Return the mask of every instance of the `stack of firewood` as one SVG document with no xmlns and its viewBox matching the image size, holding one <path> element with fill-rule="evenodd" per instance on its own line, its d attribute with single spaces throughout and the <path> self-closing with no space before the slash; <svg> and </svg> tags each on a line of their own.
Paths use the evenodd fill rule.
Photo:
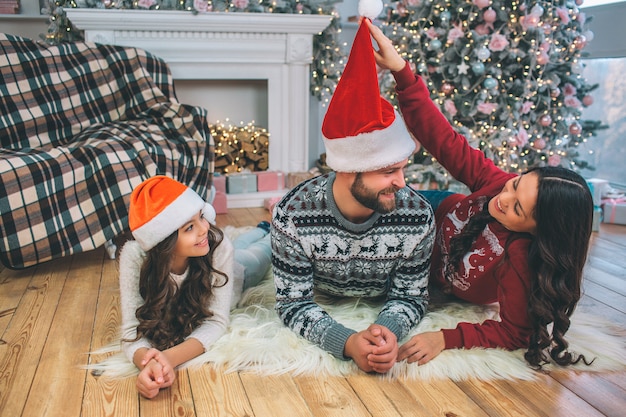
<svg viewBox="0 0 626 417">
<path fill-rule="evenodd" d="M 265 128 L 256 127 L 250 123 L 246 125 L 234 126 L 227 126 L 218 122 L 210 126 L 212 136 L 215 143 L 215 171 L 224 174 L 245 171 L 264 171 L 268 169 L 269 138 L 269 134 Z"/>
</svg>

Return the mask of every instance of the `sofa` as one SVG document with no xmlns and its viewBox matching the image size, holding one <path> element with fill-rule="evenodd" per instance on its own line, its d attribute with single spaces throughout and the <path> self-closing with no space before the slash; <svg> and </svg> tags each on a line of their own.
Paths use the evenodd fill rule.
<svg viewBox="0 0 626 417">
<path fill-rule="evenodd" d="M 0 34 L 0 259 L 10 269 L 26 268 L 57 258 L 99 248 L 128 231 L 128 204 L 132 189 L 148 177 L 159 174 L 170 176 L 188 185 L 204 198 L 209 198 L 214 164 L 214 146 L 209 129 L 206 111 L 200 107 L 182 104 L 177 100 L 171 75 L 165 62 L 141 49 L 84 42 L 51 45 L 7 34 Z"/>
</svg>

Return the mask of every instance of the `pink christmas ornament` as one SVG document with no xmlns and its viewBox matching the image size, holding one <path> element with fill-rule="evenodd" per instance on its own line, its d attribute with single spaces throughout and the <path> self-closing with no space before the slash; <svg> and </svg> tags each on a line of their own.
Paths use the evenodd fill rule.
<svg viewBox="0 0 626 417">
<path fill-rule="evenodd" d="M 528 142 L 528 138 L 529 138 L 527 131 L 523 127 L 519 127 L 518 133 L 515 138 L 515 144 L 520 147 L 524 147 Z"/>
<path fill-rule="evenodd" d="M 480 35 L 486 35 L 490 33 L 490 27 L 485 24 L 480 24 L 475 27 L 475 29 L 476 33 Z"/>
<path fill-rule="evenodd" d="M 575 86 L 570 83 L 566 83 L 563 88 L 563 93 L 567 96 L 575 95 L 577 91 L 575 87 Z"/>
<path fill-rule="evenodd" d="M 573 96 L 566 96 L 563 101 L 566 106 L 580 110 L 581 110 L 583 106 L 581 102 L 577 97 Z"/>
<path fill-rule="evenodd" d="M 235 8 L 240 9 L 245 9 L 249 4 L 249 0 L 232 0 L 232 3 Z"/>
<path fill-rule="evenodd" d="M 442 92 L 447 96 L 449 96 L 454 90 L 454 86 L 451 84 L 446 82 L 442 84 Z"/>
<path fill-rule="evenodd" d="M 537 27 L 540 21 L 540 17 L 539 16 L 531 15 L 527 15 L 520 17 L 520 22 L 524 30 L 528 30 L 529 28 L 533 28 Z"/>
<path fill-rule="evenodd" d="M 570 134 L 575 135 L 579 135 L 582 131 L 582 127 L 579 122 L 574 122 L 569 126 L 569 130 Z"/>
<path fill-rule="evenodd" d="M 555 154 L 552 155 L 548 157 L 548 165 L 552 166 L 556 166 L 560 165 L 561 159 L 559 155 Z"/>
<path fill-rule="evenodd" d="M 556 13 L 563 25 L 567 25 L 570 21 L 569 10 L 565 7 L 558 7 L 560 8 L 556 8 Z"/>
<path fill-rule="evenodd" d="M 435 39 L 439 36 L 435 28 L 431 26 L 426 32 L 426 36 L 430 39 Z"/>
<path fill-rule="evenodd" d="M 532 108 L 533 104 L 531 101 L 525 101 L 522 105 L 520 112 L 521 114 L 525 114 L 529 113 Z"/>
<path fill-rule="evenodd" d="M 194 0 L 194 9 L 198 11 L 199 12 L 204 13 L 208 11 L 208 1 L 206 0 Z"/>
<path fill-rule="evenodd" d="M 156 4 L 156 0 L 139 0 L 138 3 L 138 5 L 139 7 L 149 9 L 152 5 Z"/>
<path fill-rule="evenodd" d="M 477 110 L 481 113 L 489 115 L 490 114 L 494 112 L 497 108 L 497 104 L 493 103 L 486 103 L 482 102 L 484 103 L 479 103 L 477 106 Z"/>
<path fill-rule="evenodd" d="M 536 139 L 533 143 L 533 148 L 537 150 L 542 150 L 545 148 L 546 144 L 545 140 L 542 138 L 538 138 L 540 139 Z"/>
<path fill-rule="evenodd" d="M 472 3 L 480 9 L 483 9 L 489 6 L 490 4 L 490 0 L 473 0 Z"/>
<path fill-rule="evenodd" d="M 497 33 L 493 35 L 492 36 L 489 45 L 489 49 L 492 51 L 497 52 L 502 51 L 508 47 L 509 46 L 509 42 L 507 38 L 504 35 Z"/>
<path fill-rule="evenodd" d="M 488 23 L 492 23 L 495 22 L 496 18 L 496 12 L 491 8 L 490 8 L 483 12 L 483 20 Z"/>
<path fill-rule="evenodd" d="M 539 17 L 543 15 L 544 13 L 544 8 L 538 4 L 536 4 L 532 7 L 531 11 L 531 15 Z"/>
<path fill-rule="evenodd" d="M 582 100 L 583 104 L 583 105 L 587 107 L 592 105 L 594 101 L 593 96 L 589 95 L 585 95 Z"/>
<path fill-rule="evenodd" d="M 454 25 L 454 26 L 448 33 L 447 40 L 449 43 L 453 43 L 456 39 L 462 38 L 465 35 L 460 25 Z"/>
<path fill-rule="evenodd" d="M 548 63 L 549 61 L 549 55 L 544 52 L 542 52 L 538 55 L 537 59 L 537 63 L 540 65 L 544 65 Z"/>
<path fill-rule="evenodd" d="M 576 49 L 581 50 L 585 47 L 587 43 L 587 39 L 582 35 L 580 35 L 574 39 L 573 43 Z"/>
<path fill-rule="evenodd" d="M 547 127 L 548 126 L 552 123 L 552 119 L 551 116 L 546 114 L 546 115 L 541 116 L 539 120 L 541 126 Z"/>
<path fill-rule="evenodd" d="M 452 117 L 456 116 L 457 112 L 457 109 L 454 102 L 452 100 L 448 99 L 444 101 L 444 108 L 447 113 Z"/>
</svg>

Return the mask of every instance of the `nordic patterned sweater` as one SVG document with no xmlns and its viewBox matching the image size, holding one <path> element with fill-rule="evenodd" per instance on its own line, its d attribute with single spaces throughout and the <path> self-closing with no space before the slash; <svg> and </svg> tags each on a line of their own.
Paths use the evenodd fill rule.
<svg viewBox="0 0 626 417">
<path fill-rule="evenodd" d="M 430 205 L 415 191 L 406 186 L 397 193 L 397 207 L 393 212 L 385 214 L 374 213 L 366 222 L 358 224 L 348 221 L 337 208 L 331 190 L 336 175 L 332 172 L 303 182 L 290 191 L 274 208 L 272 223 L 272 260 L 276 291 L 276 310 L 287 327 L 336 357 L 345 360 L 344 347 L 349 336 L 357 332 L 337 322 L 314 301 L 314 290 L 333 296 L 374 298 L 385 297 L 385 302 L 376 321 L 394 333 L 399 341 L 421 320 L 427 308 L 429 264 L 434 238 L 434 217 Z"/>
<path fill-rule="evenodd" d="M 453 177 L 467 185 L 472 192 L 469 196 L 455 194 L 445 199 L 436 209 L 437 236 L 432 258 L 431 280 L 460 299 L 477 304 L 500 303 L 500 320 L 488 320 L 480 324 L 460 322 L 456 329 L 443 329 L 445 348 L 498 347 L 509 349 L 527 348 L 531 331 L 527 310 L 531 281 L 531 273 L 528 266 L 528 250 L 531 239 L 529 234 L 511 232 L 496 221 L 489 223 L 465 256 L 450 285 L 444 276 L 445 264 L 447 263 L 451 237 L 462 229 L 472 216 L 483 210 L 483 205 L 502 190 L 505 182 L 516 175 L 501 170 L 480 151 L 470 146 L 465 138 L 454 130 L 438 108 L 430 99 L 430 94 L 423 80 L 413 74 L 407 63 L 404 70 L 394 73 L 401 110 L 408 128 L 421 143 Z"/>
</svg>

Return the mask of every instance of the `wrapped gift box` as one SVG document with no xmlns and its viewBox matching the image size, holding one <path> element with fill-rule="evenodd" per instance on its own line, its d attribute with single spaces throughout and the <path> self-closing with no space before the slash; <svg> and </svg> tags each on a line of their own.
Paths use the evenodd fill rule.
<svg viewBox="0 0 626 417">
<path fill-rule="evenodd" d="M 591 192 L 593 199 L 593 204 L 596 206 L 600 206 L 602 203 L 602 198 L 609 187 L 608 180 L 601 179 L 595 178 L 590 179 L 586 180 Z"/>
<path fill-rule="evenodd" d="M 273 211 L 274 206 L 283 198 L 282 196 L 278 196 L 276 197 L 266 198 L 264 201 L 264 206 L 270 213 L 270 215 Z"/>
<path fill-rule="evenodd" d="M 626 225 L 626 198 L 622 198 L 618 199 L 602 199 L 603 215 L 603 222 L 610 223 Z"/>
<path fill-rule="evenodd" d="M 213 185 L 214 185 L 217 192 L 219 192 L 226 193 L 226 178 L 224 175 L 220 175 L 214 174 L 213 181 Z"/>
<path fill-rule="evenodd" d="M 283 172 L 279 171 L 259 171 L 254 173 L 257 175 L 257 189 L 259 192 L 266 191 L 281 190 L 285 188 L 285 176 Z"/>
<path fill-rule="evenodd" d="M 233 194 L 248 193 L 257 192 L 257 176 L 252 173 L 237 173 L 233 174 L 226 174 L 226 186 L 228 194 Z"/>
<path fill-rule="evenodd" d="M 216 212 L 216 214 L 224 214 L 228 212 L 227 207 L 227 198 L 226 193 L 221 191 L 217 191 L 213 200 L 212 204 Z"/>
<path fill-rule="evenodd" d="M 306 171 L 302 172 L 291 172 L 287 174 L 286 184 L 287 188 L 292 188 L 306 180 L 315 177 L 321 174 L 317 171 Z"/>
</svg>

